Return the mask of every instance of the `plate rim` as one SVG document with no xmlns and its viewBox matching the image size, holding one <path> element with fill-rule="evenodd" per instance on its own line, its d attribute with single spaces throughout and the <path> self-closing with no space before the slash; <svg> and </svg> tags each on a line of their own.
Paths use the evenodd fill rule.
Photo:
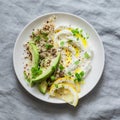
<svg viewBox="0 0 120 120">
<path fill-rule="evenodd" d="M 87 95 L 93 90 L 100 80 L 101 77 L 104 71 L 105 63 L 105 52 L 103 44 L 103 42 L 100 37 L 95 28 L 88 22 L 83 18 L 74 14 L 66 12 L 52 12 L 48 13 L 43 13 L 43 14 L 36 17 L 28 22 L 23 28 L 18 35 L 16 40 L 14 44 L 13 53 L 13 65 L 15 73 L 16 76 L 18 80 L 22 86 L 25 90 L 26 91 L 31 95 L 36 98 L 42 101 L 53 104 L 63 104 L 67 103 L 63 101 L 61 102 L 56 102 L 56 103 L 48 101 L 41 99 L 33 94 L 33 93 L 27 90 L 19 79 L 18 75 L 19 76 L 16 71 L 15 62 L 15 51 L 17 43 L 24 30 L 33 22 L 36 20 L 41 18 L 42 17 L 50 15 L 59 14 L 69 15 L 76 18 L 81 20 L 87 24 L 89 27 L 90 25 L 90 27 L 96 35 L 100 42 L 100 46 L 102 47 L 103 57 L 103 61 L 102 61 L 103 63 L 101 69 L 101 71 L 98 76 L 98 80 L 90 90 L 85 94 L 78 99 L 80 99 L 86 96 Z"/>
</svg>

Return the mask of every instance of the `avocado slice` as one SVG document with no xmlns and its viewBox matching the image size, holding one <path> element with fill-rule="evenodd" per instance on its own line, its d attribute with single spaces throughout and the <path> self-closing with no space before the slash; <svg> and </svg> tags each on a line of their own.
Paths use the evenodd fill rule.
<svg viewBox="0 0 120 120">
<path fill-rule="evenodd" d="M 50 77 L 50 76 L 55 70 L 55 69 L 57 66 L 59 62 L 60 58 L 60 53 L 58 53 L 57 57 L 56 57 L 53 59 L 52 60 L 50 66 L 46 68 L 41 68 L 42 72 L 43 73 L 39 75 L 35 78 L 32 78 L 30 81 L 30 83 L 31 85 L 42 82 L 44 80 L 45 80 Z"/>
<path fill-rule="evenodd" d="M 48 84 L 47 84 L 46 80 L 45 80 L 41 82 L 38 86 L 39 91 L 43 94 L 46 94 L 47 90 L 47 88 Z"/>
<path fill-rule="evenodd" d="M 32 63 L 31 70 L 33 68 L 37 68 L 39 64 L 39 54 L 37 46 L 34 44 L 35 43 L 30 41 L 28 45 L 29 46 L 29 50 L 32 56 Z M 28 80 L 26 81 L 30 83 L 30 79 L 32 78 L 32 74 L 30 70 L 30 76 L 27 75 L 25 71 L 23 72 L 25 80 Z"/>
<path fill-rule="evenodd" d="M 29 50 L 32 55 L 32 67 L 38 67 L 39 61 L 39 54 L 37 46 L 33 43 L 31 42 L 29 42 Z"/>
</svg>

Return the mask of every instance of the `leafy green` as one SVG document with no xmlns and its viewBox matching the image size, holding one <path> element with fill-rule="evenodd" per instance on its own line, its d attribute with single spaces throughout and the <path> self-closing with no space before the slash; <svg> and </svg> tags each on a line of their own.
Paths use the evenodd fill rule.
<svg viewBox="0 0 120 120">
<path fill-rule="evenodd" d="M 41 74 L 42 74 L 42 70 L 37 67 L 32 67 L 31 70 L 32 78 L 34 78 Z"/>
<path fill-rule="evenodd" d="M 88 59 L 90 58 L 90 55 L 86 52 L 85 51 L 84 56 L 87 60 Z"/>
<path fill-rule="evenodd" d="M 75 82 L 77 80 L 79 82 L 83 79 L 84 73 L 84 71 L 79 72 L 81 73 L 75 73 Z"/>
<path fill-rule="evenodd" d="M 52 44 L 48 44 L 48 43 L 45 45 L 46 49 L 50 49 L 54 46 Z"/>
<path fill-rule="evenodd" d="M 63 70 L 64 68 L 62 64 L 60 64 L 59 67 L 60 70 Z"/>
</svg>

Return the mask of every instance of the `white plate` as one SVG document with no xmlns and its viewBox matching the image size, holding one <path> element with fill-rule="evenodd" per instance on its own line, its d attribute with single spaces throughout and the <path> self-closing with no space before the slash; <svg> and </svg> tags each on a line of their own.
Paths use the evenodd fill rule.
<svg viewBox="0 0 120 120">
<path fill-rule="evenodd" d="M 89 34 L 90 34 L 89 43 L 94 52 L 94 56 L 92 62 L 92 69 L 90 73 L 88 75 L 85 80 L 85 84 L 82 86 L 81 91 L 79 95 L 79 98 L 81 98 L 90 92 L 95 86 L 98 82 L 101 76 L 103 71 L 105 58 L 104 54 L 104 50 L 102 42 L 99 36 L 93 27 L 86 21 L 84 19 L 71 14 L 65 13 L 51 13 L 39 17 L 35 19 L 27 25 L 25 27 L 18 37 L 15 44 L 14 48 L 13 57 L 13 62 L 15 71 L 18 78 L 18 79 L 23 87 L 31 94 L 35 97 L 41 100 L 52 103 L 64 103 L 64 101 L 53 98 L 51 98 L 47 95 L 42 95 L 38 90 L 36 87 L 30 88 L 24 79 L 23 72 L 23 60 L 24 62 L 23 53 L 23 44 L 24 42 L 29 40 L 29 37 L 31 33 L 33 28 L 37 28 L 52 15 L 56 15 L 57 19 L 56 20 L 56 25 L 71 25 L 76 27 L 80 27 L 86 32 Z"/>
</svg>

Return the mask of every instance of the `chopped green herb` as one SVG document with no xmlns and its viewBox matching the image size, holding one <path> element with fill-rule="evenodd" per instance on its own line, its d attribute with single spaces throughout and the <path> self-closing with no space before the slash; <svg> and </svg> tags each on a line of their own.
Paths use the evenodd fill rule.
<svg viewBox="0 0 120 120">
<path fill-rule="evenodd" d="M 81 73 L 75 73 L 75 77 L 76 77 L 74 81 L 78 81 L 79 82 L 83 79 L 84 73 L 84 71 L 79 72 Z"/>
<path fill-rule="evenodd" d="M 90 58 L 90 55 L 86 52 L 85 51 L 84 56 L 87 60 L 88 59 Z"/>
<path fill-rule="evenodd" d="M 84 75 L 84 71 L 81 71 L 80 74 L 82 78 Z"/>
<path fill-rule="evenodd" d="M 55 76 L 53 75 L 50 77 L 51 81 L 55 81 Z"/>
<path fill-rule="evenodd" d="M 40 40 L 40 36 L 36 36 L 35 38 L 34 36 L 34 41 L 39 41 Z"/>
<path fill-rule="evenodd" d="M 79 39 L 80 38 L 77 38 L 77 42 Z"/>
<path fill-rule="evenodd" d="M 60 44 L 60 46 L 64 46 L 64 41 L 61 41 Z"/>
<path fill-rule="evenodd" d="M 58 84 L 54 84 L 56 88 L 58 88 Z"/>
<path fill-rule="evenodd" d="M 72 75 L 72 73 L 70 72 L 67 73 L 70 75 Z"/>
<path fill-rule="evenodd" d="M 51 44 L 47 44 L 45 45 L 46 49 L 50 49 L 54 46 Z"/>
<path fill-rule="evenodd" d="M 78 28 L 74 29 L 72 29 L 71 31 L 75 37 L 76 34 L 79 34 Z"/>
<path fill-rule="evenodd" d="M 42 32 L 41 34 L 44 36 L 48 36 L 48 33 Z"/>
<path fill-rule="evenodd" d="M 33 67 L 31 68 L 32 78 L 34 78 L 38 76 L 38 75 L 42 74 L 42 70 L 37 67 Z"/>
<path fill-rule="evenodd" d="M 77 65 L 78 65 L 80 61 L 78 60 L 73 63 Z"/>
<path fill-rule="evenodd" d="M 63 70 L 64 68 L 62 64 L 60 64 L 59 67 L 60 70 Z"/>
</svg>

